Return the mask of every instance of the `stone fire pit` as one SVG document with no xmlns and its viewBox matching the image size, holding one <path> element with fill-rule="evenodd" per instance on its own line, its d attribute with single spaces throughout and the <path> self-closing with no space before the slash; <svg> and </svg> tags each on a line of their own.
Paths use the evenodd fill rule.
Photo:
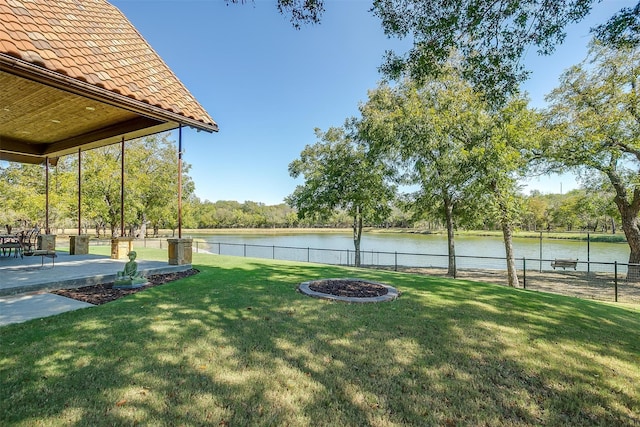
<svg viewBox="0 0 640 427">
<path fill-rule="evenodd" d="M 394 300 L 399 296 L 399 292 L 392 286 L 368 280 L 356 278 L 329 278 L 303 282 L 298 286 L 298 290 L 303 294 L 314 297 L 331 300 L 357 303 L 374 302 L 382 302 Z"/>
</svg>

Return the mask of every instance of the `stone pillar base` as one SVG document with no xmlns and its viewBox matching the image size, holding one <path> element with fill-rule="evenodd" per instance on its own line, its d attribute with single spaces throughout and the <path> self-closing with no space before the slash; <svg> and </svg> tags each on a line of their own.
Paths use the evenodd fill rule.
<svg viewBox="0 0 640 427">
<path fill-rule="evenodd" d="M 56 235 L 48 234 L 42 234 L 38 236 L 37 245 L 37 250 L 55 251 L 56 241 Z"/>
<path fill-rule="evenodd" d="M 133 249 L 133 237 L 119 237 L 117 238 L 111 238 L 111 259 L 127 259 L 129 254 Z"/>
<path fill-rule="evenodd" d="M 183 265 L 192 263 L 192 239 L 182 239 L 172 238 L 168 240 L 169 265 Z"/>
<path fill-rule="evenodd" d="M 69 255 L 85 255 L 89 253 L 89 235 L 70 235 L 70 240 Z"/>
</svg>

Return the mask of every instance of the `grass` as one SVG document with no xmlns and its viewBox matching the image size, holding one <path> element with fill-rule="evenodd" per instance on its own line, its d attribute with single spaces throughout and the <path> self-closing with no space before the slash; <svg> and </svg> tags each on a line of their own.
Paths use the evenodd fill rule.
<svg viewBox="0 0 640 427">
<path fill-rule="evenodd" d="M 132 295 L 109 304 L 0 328 L 0 426 L 212 425 L 231 426 L 329 425 L 372 426 L 429 425 L 634 425 L 640 422 L 640 317 L 637 309 L 474 282 L 303 263 L 193 254 L 198 275 Z M 395 302 L 372 304 L 346 304 L 314 299 L 295 292 L 298 283 L 309 279 L 356 276 L 392 284 L 403 293 Z M 156 256 L 154 250 L 140 250 L 145 259 Z"/>
</svg>

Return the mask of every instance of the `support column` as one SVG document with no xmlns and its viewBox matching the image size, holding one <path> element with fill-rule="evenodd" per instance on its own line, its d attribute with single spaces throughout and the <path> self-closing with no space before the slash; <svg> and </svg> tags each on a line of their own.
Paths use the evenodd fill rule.
<svg viewBox="0 0 640 427">
<path fill-rule="evenodd" d="M 118 237 L 111 239 L 111 259 L 127 259 L 128 255 L 133 249 L 133 237 Z"/>
<path fill-rule="evenodd" d="M 182 240 L 182 157 L 183 153 L 182 146 L 182 125 L 180 125 L 179 128 L 178 154 L 178 238 Z"/>
<path fill-rule="evenodd" d="M 55 243 L 56 236 L 51 234 L 50 235 L 49 216 L 49 158 L 45 156 L 45 221 L 44 234 L 40 234 L 37 239 L 37 249 L 40 250 L 55 251 Z"/>
<path fill-rule="evenodd" d="M 71 255 L 83 255 L 88 254 L 88 235 L 82 235 L 81 215 L 82 191 L 82 151 L 80 147 L 78 150 L 78 218 L 78 232 L 76 236 L 70 236 L 69 253 Z"/>
<path fill-rule="evenodd" d="M 188 265 L 192 263 L 192 239 L 190 238 L 181 239 L 181 238 L 176 239 L 172 238 L 168 240 L 169 264 L 172 265 Z"/>
<path fill-rule="evenodd" d="M 124 198 L 125 176 L 125 139 L 123 135 L 121 145 L 121 178 L 120 201 L 120 212 L 121 216 L 120 237 L 124 237 Z"/>
<path fill-rule="evenodd" d="M 82 152 L 80 147 L 78 150 L 78 235 L 82 235 L 81 228 L 81 200 L 82 200 L 81 196 L 82 178 L 81 180 L 82 174 L 82 166 L 81 168 Z"/>
</svg>

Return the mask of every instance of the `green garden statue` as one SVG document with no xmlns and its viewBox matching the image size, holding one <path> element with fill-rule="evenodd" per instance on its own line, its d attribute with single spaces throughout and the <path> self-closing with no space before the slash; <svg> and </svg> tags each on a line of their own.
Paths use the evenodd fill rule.
<svg viewBox="0 0 640 427">
<path fill-rule="evenodd" d="M 137 271 L 137 263 L 135 260 L 138 254 L 134 251 L 130 251 L 128 255 L 130 261 L 126 263 L 124 270 L 117 273 L 116 280 L 113 287 L 120 288 L 133 288 L 142 286 L 147 283 L 146 279 Z"/>
</svg>

